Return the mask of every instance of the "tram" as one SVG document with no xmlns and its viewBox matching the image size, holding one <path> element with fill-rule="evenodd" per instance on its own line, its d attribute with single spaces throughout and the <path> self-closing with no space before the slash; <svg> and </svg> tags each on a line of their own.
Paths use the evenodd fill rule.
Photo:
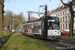
<svg viewBox="0 0 75 50">
<path fill-rule="evenodd" d="M 50 39 L 51 40 L 60 39 L 61 37 L 61 31 L 59 27 L 59 24 L 60 22 L 58 17 L 51 16 L 47 16 L 47 18 L 45 19 L 43 18 L 39 20 L 27 22 L 28 23 L 23 23 L 23 27 L 22 25 L 23 29 L 23 33 L 21 34 L 26 35 L 33 36 L 39 38 Z"/>
</svg>

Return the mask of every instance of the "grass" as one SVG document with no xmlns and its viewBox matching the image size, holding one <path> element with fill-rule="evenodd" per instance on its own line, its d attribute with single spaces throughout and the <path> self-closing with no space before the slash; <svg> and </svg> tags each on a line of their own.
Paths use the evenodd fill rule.
<svg viewBox="0 0 75 50">
<path fill-rule="evenodd" d="M 75 37 L 63 36 L 62 35 L 63 38 L 74 39 L 75 41 Z"/>
<path fill-rule="evenodd" d="M 5 34 L 4 39 L 5 37 L 5 42 L 3 43 L 3 47 L 2 45 L 0 50 L 54 50 L 47 47 L 46 46 L 45 44 L 36 39 L 29 37 L 21 35 L 11 34 Z"/>
</svg>

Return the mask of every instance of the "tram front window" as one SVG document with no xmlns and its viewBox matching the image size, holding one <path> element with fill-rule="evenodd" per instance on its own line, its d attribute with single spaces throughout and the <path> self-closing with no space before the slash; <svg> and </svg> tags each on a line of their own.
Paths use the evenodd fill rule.
<svg viewBox="0 0 75 50">
<path fill-rule="evenodd" d="M 53 29 L 55 29 L 60 30 L 60 29 L 57 23 L 52 23 Z"/>
<path fill-rule="evenodd" d="M 52 30 L 53 28 L 52 24 L 50 23 L 48 23 L 48 29 Z"/>
<path fill-rule="evenodd" d="M 57 23 L 48 23 L 48 29 L 51 29 L 49 30 L 53 29 L 60 30 L 60 29 Z"/>
</svg>

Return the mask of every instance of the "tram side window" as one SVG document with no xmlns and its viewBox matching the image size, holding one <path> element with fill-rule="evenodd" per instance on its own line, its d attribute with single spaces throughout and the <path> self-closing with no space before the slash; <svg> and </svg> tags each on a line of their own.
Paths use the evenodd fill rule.
<svg viewBox="0 0 75 50">
<path fill-rule="evenodd" d="M 41 29 L 41 23 L 38 23 L 37 29 Z"/>
<path fill-rule="evenodd" d="M 53 29 L 52 24 L 50 23 L 48 23 L 48 29 Z"/>
<path fill-rule="evenodd" d="M 27 25 L 24 25 L 24 29 L 27 29 Z"/>
<path fill-rule="evenodd" d="M 29 24 L 28 27 L 28 29 L 33 29 L 33 24 Z"/>
<path fill-rule="evenodd" d="M 22 28 L 25 29 L 25 25 L 24 24 Z"/>
<path fill-rule="evenodd" d="M 38 29 L 37 25 L 39 24 L 35 23 L 34 25 L 34 29 Z"/>
<path fill-rule="evenodd" d="M 28 29 L 29 29 L 29 25 L 26 25 L 25 28 Z"/>
<path fill-rule="evenodd" d="M 28 30 L 29 27 L 28 26 L 30 25 L 27 25 L 26 29 L 27 28 Z"/>
<path fill-rule="evenodd" d="M 31 24 L 29 24 L 28 28 L 31 29 Z"/>
<path fill-rule="evenodd" d="M 31 24 L 31 29 L 33 29 L 33 24 Z"/>
</svg>

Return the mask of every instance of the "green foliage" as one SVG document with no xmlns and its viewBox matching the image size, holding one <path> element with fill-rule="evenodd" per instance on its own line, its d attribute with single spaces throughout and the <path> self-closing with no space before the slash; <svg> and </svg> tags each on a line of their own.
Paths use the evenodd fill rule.
<svg viewBox="0 0 75 50">
<path fill-rule="evenodd" d="M 73 39 L 75 40 L 75 37 L 63 36 L 61 37 L 68 39 L 66 38 Z"/>
</svg>

